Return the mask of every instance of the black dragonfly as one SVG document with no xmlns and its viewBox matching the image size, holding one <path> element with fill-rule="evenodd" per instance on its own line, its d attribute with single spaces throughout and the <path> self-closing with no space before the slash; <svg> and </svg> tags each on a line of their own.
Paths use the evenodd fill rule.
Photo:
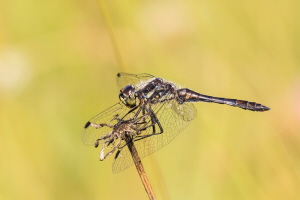
<svg viewBox="0 0 300 200">
<path fill-rule="evenodd" d="M 103 140 L 103 146 L 100 155 L 100 160 L 104 160 L 104 158 L 112 153 L 117 149 L 113 165 L 113 172 L 117 173 L 131 166 L 133 162 L 128 149 L 124 138 L 120 136 L 120 127 L 126 126 L 128 131 L 121 131 L 130 134 L 141 159 L 142 158 L 156 151 L 166 145 L 180 133 L 197 115 L 197 111 L 192 102 L 206 102 L 224 104 L 252 111 L 256 111 L 263 112 L 271 109 L 258 103 L 241 100 L 209 96 L 200 94 L 187 88 L 182 88 L 177 84 L 149 74 L 139 74 L 117 73 L 117 81 L 120 92 L 119 96 L 120 102 L 100 113 L 87 122 L 82 133 L 82 139 L 85 144 L 90 145 L 98 146 L 100 140 Z M 105 154 L 105 146 L 110 146 L 112 150 Z M 116 124 L 110 124 L 115 120 Z"/>
</svg>

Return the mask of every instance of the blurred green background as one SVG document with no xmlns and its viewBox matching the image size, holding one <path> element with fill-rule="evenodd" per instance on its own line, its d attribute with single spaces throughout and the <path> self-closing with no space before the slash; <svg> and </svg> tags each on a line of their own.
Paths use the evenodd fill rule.
<svg viewBox="0 0 300 200">
<path fill-rule="evenodd" d="M 270 112 L 258 113 L 216 104 L 197 103 L 198 117 L 171 143 L 156 153 L 142 160 L 158 199 L 249 200 L 274 199 L 300 199 L 300 13 L 300 3 L 295 0 L 278 1 L 212 0 L 110 1 L 106 2 L 116 40 L 124 65 L 119 65 L 105 17 L 105 10 L 95 1 L 58 1 L 16 0 L 1 2 L 0 10 L 0 199 L 92 199 L 148 199 L 134 166 L 116 175 L 111 172 L 112 156 L 103 162 L 99 161 L 99 149 L 84 145 L 81 140 L 81 132 L 86 121 L 118 101 L 118 90 L 115 79 L 117 72 L 148 73 L 176 82 L 203 94 L 256 101 L 270 107 Z"/>
</svg>

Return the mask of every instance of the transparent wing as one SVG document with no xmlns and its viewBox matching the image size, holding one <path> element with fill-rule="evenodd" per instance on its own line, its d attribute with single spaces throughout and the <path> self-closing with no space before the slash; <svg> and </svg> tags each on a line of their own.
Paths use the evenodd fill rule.
<svg viewBox="0 0 300 200">
<path fill-rule="evenodd" d="M 177 103 L 173 103 L 170 105 L 173 110 L 177 113 L 179 117 L 185 121 L 190 121 L 196 118 L 197 114 L 197 111 L 195 107 L 192 103 L 188 103 L 188 102 L 182 104 L 178 104 L 176 100 L 175 102 Z"/>
<path fill-rule="evenodd" d="M 126 169 L 134 164 L 131 154 L 127 146 L 126 147 L 126 142 L 123 140 L 121 145 L 122 149 L 118 149 L 120 150 L 120 153 L 115 155 L 115 159 L 114 160 L 112 169 L 113 173 L 117 173 Z M 152 127 L 150 127 L 143 131 L 141 135 L 148 135 L 152 134 Z M 145 118 L 146 123 L 141 127 L 139 128 L 145 127 L 151 124 L 151 119 L 149 116 L 146 120 Z M 138 154 L 140 154 L 138 147 L 136 146 L 137 142 L 143 141 L 141 140 L 137 141 L 135 141 L 134 144 L 137 150 Z M 141 157 L 139 158 L 142 158 L 141 155 L 138 155 Z"/>
<path fill-rule="evenodd" d="M 96 129 L 95 127 L 91 126 L 91 123 L 102 124 L 102 123 L 115 124 L 115 122 L 111 122 L 115 115 L 124 116 L 129 110 L 125 105 L 121 103 L 118 103 L 100 113 L 87 122 L 82 133 L 82 139 L 84 144 L 89 145 L 94 145 L 95 141 L 102 136 L 110 132 L 112 129 L 106 126 Z"/>
<path fill-rule="evenodd" d="M 157 135 L 153 135 L 153 127 L 149 127 L 145 130 L 138 136 L 152 135 L 152 136 L 139 140 L 138 141 L 139 137 L 135 138 L 134 144 L 139 154 L 140 158 L 142 158 L 153 153 L 169 143 L 184 129 L 186 128 L 190 121 L 196 117 L 197 112 L 194 106 L 190 103 L 178 104 L 176 100 L 173 100 L 158 104 L 152 107 L 152 108 L 158 119 L 160 123 L 163 128 L 163 133 Z M 133 165 L 133 160 L 127 146 L 125 146 L 121 151 L 117 158 L 115 158 L 113 165 L 113 172 L 116 173 L 126 169 L 132 165 Z M 158 124 L 155 124 L 155 131 L 157 134 L 160 130 Z M 148 117 L 146 126 L 152 123 L 150 118 Z"/>
<path fill-rule="evenodd" d="M 130 84 L 135 86 L 140 83 L 142 82 L 146 82 L 148 80 L 152 78 L 154 78 L 154 76 L 149 74 L 144 73 L 138 74 L 120 73 L 118 73 L 117 76 L 117 84 L 119 88 L 120 89 L 121 89 Z"/>
</svg>

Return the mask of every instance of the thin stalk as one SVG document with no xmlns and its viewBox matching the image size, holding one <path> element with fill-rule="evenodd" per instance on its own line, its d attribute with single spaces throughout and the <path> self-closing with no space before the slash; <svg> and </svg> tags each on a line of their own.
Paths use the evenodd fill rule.
<svg viewBox="0 0 300 200">
<path fill-rule="evenodd" d="M 127 145 L 128 147 L 134 162 L 139 175 L 146 191 L 150 200 L 156 200 L 154 193 L 151 186 L 148 178 L 144 169 L 140 158 L 133 142 L 132 143 L 132 139 L 129 137 L 126 138 Z"/>
<path fill-rule="evenodd" d="M 125 66 L 122 57 L 121 52 L 119 46 L 119 45 L 115 36 L 115 35 L 112 22 L 110 18 L 110 17 L 106 4 L 105 0 L 98 0 L 99 6 L 108 30 L 112 44 L 116 57 L 117 60 L 123 72 L 125 68 Z"/>
<path fill-rule="evenodd" d="M 150 200 L 156 200 L 154 193 L 151 186 L 148 178 L 144 169 L 140 158 L 133 142 L 132 143 L 132 138 L 128 137 L 126 139 L 127 145 L 131 154 L 137 170 L 142 182 Z M 121 54 L 117 40 L 115 36 L 113 27 L 108 10 L 106 4 L 105 0 L 98 0 L 99 6 L 108 30 L 112 43 L 116 57 L 122 71 L 124 71 L 125 67 Z"/>
</svg>

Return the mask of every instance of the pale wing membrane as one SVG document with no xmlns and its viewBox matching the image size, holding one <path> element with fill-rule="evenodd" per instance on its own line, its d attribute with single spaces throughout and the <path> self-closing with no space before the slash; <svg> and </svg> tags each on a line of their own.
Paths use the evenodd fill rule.
<svg viewBox="0 0 300 200">
<path fill-rule="evenodd" d="M 155 77 L 149 74 L 144 73 L 140 74 L 136 74 L 122 73 L 118 73 L 117 76 L 117 82 L 119 89 L 121 89 L 130 84 L 136 86 L 138 83 L 146 81 L 152 78 L 154 78 Z"/>
<path fill-rule="evenodd" d="M 95 141 L 102 136 L 112 131 L 112 129 L 106 126 L 97 129 L 89 124 L 90 123 L 100 124 L 104 123 L 111 124 L 116 124 L 116 121 L 112 121 L 115 115 L 124 116 L 129 110 L 125 105 L 121 103 L 118 103 L 105 110 L 94 117 L 87 123 L 82 133 L 82 139 L 84 144 L 89 145 L 94 145 Z"/>
<path fill-rule="evenodd" d="M 189 123 L 189 121 L 183 121 L 176 111 L 175 113 L 171 106 L 173 104 L 178 104 L 176 100 L 170 100 L 172 101 L 165 102 L 162 108 L 158 107 L 154 108 L 154 111 L 160 123 L 163 128 L 163 133 L 158 135 L 154 135 L 152 136 L 136 142 L 137 149 L 140 150 L 141 157 L 143 157 L 153 153 L 169 143 L 181 132 L 186 128 Z M 156 126 L 156 133 L 159 130 L 157 124 Z M 180 106 L 182 105 L 177 105 Z"/>
<path fill-rule="evenodd" d="M 142 158 L 153 153 L 169 143 L 171 141 L 189 124 L 189 122 L 195 114 L 189 117 L 190 120 L 182 120 L 185 118 L 180 114 L 172 108 L 179 107 L 183 110 L 193 110 L 193 108 L 188 105 L 182 104 L 178 104 L 176 100 L 170 100 L 172 101 L 167 101 L 161 104 L 156 104 L 153 108 L 154 112 L 155 112 L 158 119 L 163 128 L 163 134 L 153 135 L 140 140 L 134 141 L 134 144 L 139 154 L 140 158 Z M 117 173 L 133 165 L 133 161 L 129 152 L 128 147 L 124 147 L 119 155 L 113 164 L 113 172 Z M 153 130 L 152 127 L 150 127 L 143 131 L 141 135 L 151 135 Z M 155 128 L 157 134 L 160 129 L 156 123 Z M 151 124 L 151 120 L 147 118 L 148 122 L 147 124 Z"/>
<path fill-rule="evenodd" d="M 178 104 L 176 101 L 176 104 L 172 104 L 171 106 L 174 111 L 185 121 L 190 121 L 196 118 L 197 114 L 197 111 L 195 107 L 192 103 L 187 102 L 182 104 Z"/>
</svg>

